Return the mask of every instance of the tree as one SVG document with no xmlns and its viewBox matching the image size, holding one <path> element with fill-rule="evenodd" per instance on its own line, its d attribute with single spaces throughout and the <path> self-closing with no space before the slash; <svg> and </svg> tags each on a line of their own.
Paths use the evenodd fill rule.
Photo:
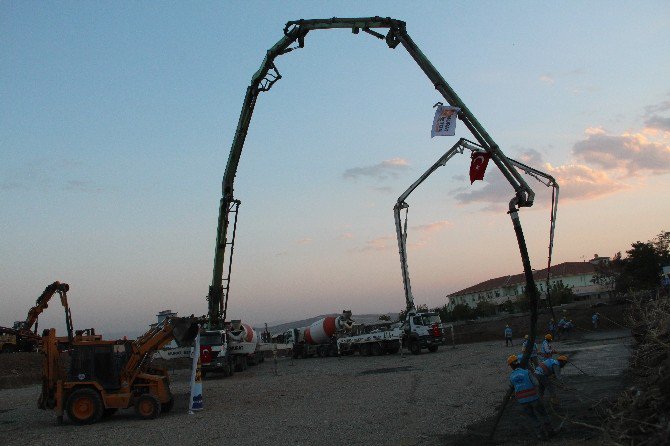
<svg viewBox="0 0 670 446">
<path fill-rule="evenodd" d="M 617 252 L 610 261 L 605 262 L 601 262 L 595 265 L 595 272 L 591 282 L 601 286 L 609 290 L 614 290 L 616 286 L 616 283 L 623 269 L 623 262 L 621 252 Z"/>
<path fill-rule="evenodd" d="M 453 320 L 463 320 L 472 319 L 474 316 L 472 309 L 466 304 L 458 304 L 452 309 L 451 313 Z"/>
<path fill-rule="evenodd" d="M 443 322 L 450 322 L 454 320 L 452 314 L 452 312 L 448 310 L 448 305 L 446 304 L 441 307 L 439 307 L 432 310 L 437 313 L 439 313 L 438 314 Z"/>
<path fill-rule="evenodd" d="M 379 320 L 382 321 L 390 321 L 391 319 L 389 315 L 383 314 L 379 316 Z"/>
<path fill-rule="evenodd" d="M 663 253 L 659 253 L 653 242 L 641 242 L 639 241 L 632 244 L 632 248 L 626 252 L 627 256 L 623 263 L 621 273 L 616 282 L 616 290 L 620 292 L 651 290 L 659 288 L 662 269 Z"/>
<path fill-rule="evenodd" d="M 670 266 L 670 232 L 666 231 L 661 231 L 656 238 L 651 241 L 661 262 L 662 266 Z"/>
<path fill-rule="evenodd" d="M 493 316 L 497 313 L 497 309 L 495 304 L 488 302 L 484 301 L 480 301 L 477 305 L 475 311 L 475 315 L 479 317 L 484 317 Z"/>
<path fill-rule="evenodd" d="M 552 305 L 559 305 L 573 302 L 575 297 L 573 290 L 573 287 L 569 287 L 560 282 L 550 286 L 550 297 Z"/>
<path fill-rule="evenodd" d="M 416 312 L 429 312 L 427 305 L 428 304 L 422 304 L 416 307 Z M 399 312 L 398 319 L 400 321 L 404 321 L 406 318 L 406 313 L 407 313 L 406 309 L 404 309 Z"/>
<path fill-rule="evenodd" d="M 530 307 L 530 298 L 525 292 L 522 294 L 515 300 L 513 302 L 514 307 L 517 312 L 524 312 L 529 311 Z"/>
<path fill-rule="evenodd" d="M 513 313 L 514 311 L 514 303 L 508 298 L 505 302 L 500 305 L 500 310 L 509 313 Z"/>
</svg>

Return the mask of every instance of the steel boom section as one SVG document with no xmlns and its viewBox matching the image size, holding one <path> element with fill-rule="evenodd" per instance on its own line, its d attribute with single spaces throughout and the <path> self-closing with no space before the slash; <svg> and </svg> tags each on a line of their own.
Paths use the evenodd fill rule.
<svg viewBox="0 0 670 446">
<path fill-rule="evenodd" d="M 514 205 L 521 207 L 532 206 L 534 193 L 512 166 L 497 145 L 449 85 L 416 45 L 407 33 L 405 22 L 391 18 L 368 17 L 366 18 L 336 18 L 289 21 L 284 28 L 284 35 L 274 46 L 269 49 L 258 71 L 253 75 L 244 99 L 222 183 L 222 198 L 220 202 L 212 282 L 209 288 L 208 301 L 208 313 L 210 326 L 220 325 L 220 306 L 223 293 L 223 276 L 230 203 L 234 201 L 233 191 L 234 180 L 258 95 L 263 91 L 268 91 L 281 76 L 274 65 L 275 58 L 296 49 L 292 44 L 297 41 L 299 49 L 304 46 L 304 38 L 310 30 L 346 28 L 357 34 L 362 31 L 384 40 L 391 49 L 401 43 L 436 88 L 449 104 L 460 108 L 459 117 L 477 140 L 491 156 L 495 163 L 513 187 L 515 192 Z M 374 31 L 374 29 L 389 29 L 386 36 Z"/>
</svg>

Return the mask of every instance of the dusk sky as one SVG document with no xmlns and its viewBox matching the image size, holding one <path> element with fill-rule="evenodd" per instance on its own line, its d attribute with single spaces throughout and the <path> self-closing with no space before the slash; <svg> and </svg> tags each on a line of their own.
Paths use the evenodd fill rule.
<svg viewBox="0 0 670 446">
<path fill-rule="evenodd" d="M 211 279 L 221 182 L 246 88 L 268 49 L 281 38 L 287 20 L 382 15 L 406 21 L 409 34 L 509 158 L 521 160 L 556 177 L 561 187 L 553 263 L 588 260 L 595 254 L 610 256 L 670 228 L 668 198 L 670 179 L 670 2 L 666 1 L 519 2 L 330 2 L 310 1 L 146 2 L 0 2 L 0 326 L 22 319 L 46 285 L 56 280 L 70 284 L 69 300 L 76 329 L 94 327 L 105 336 L 138 335 L 163 309 L 198 315 L 206 313 L 206 296 Z M 393 50 L 371 35 L 344 30 L 310 31 L 304 48 L 276 58 L 282 79 L 258 99 L 235 182 L 235 197 L 241 200 L 228 314 L 258 326 L 351 309 L 354 314 L 396 312 L 405 307 L 392 209 L 397 197 L 462 136 L 474 139 L 460 122 L 454 137 L 429 137 L 435 103 L 444 100 L 401 45 Z M 491 163 L 484 181 L 468 182 L 469 155 L 456 156 L 409 196 L 408 265 L 416 304 L 445 305 L 446 295 L 492 277 L 523 272 L 512 224 L 506 210 L 513 191 Z M 530 177 L 525 177 L 537 193 L 536 205 L 519 212 L 534 269 L 547 267 L 550 190 Z M 64 329 L 62 310 L 56 299 L 40 320 L 40 327 Z"/>
</svg>

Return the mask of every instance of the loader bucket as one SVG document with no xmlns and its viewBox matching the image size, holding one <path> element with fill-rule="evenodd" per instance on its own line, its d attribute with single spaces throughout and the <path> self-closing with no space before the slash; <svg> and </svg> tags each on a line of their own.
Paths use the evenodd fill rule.
<svg viewBox="0 0 670 446">
<path fill-rule="evenodd" d="M 198 333 L 199 327 L 196 318 L 175 317 L 170 319 L 170 323 L 172 327 L 172 333 L 177 345 L 181 347 L 191 345 Z"/>
</svg>

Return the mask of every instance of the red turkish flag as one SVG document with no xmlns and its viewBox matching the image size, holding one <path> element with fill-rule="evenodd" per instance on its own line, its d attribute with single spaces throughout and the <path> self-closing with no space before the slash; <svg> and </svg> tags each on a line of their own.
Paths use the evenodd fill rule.
<svg viewBox="0 0 670 446">
<path fill-rule="evenodd" d="M 491 156 L 488 152 L 472 152 L 471 156 L 470 177 L 471 184 L 476 180 L 483 180 L 486 168 L 487 168 L 488 162 Z"/>
</svg>

